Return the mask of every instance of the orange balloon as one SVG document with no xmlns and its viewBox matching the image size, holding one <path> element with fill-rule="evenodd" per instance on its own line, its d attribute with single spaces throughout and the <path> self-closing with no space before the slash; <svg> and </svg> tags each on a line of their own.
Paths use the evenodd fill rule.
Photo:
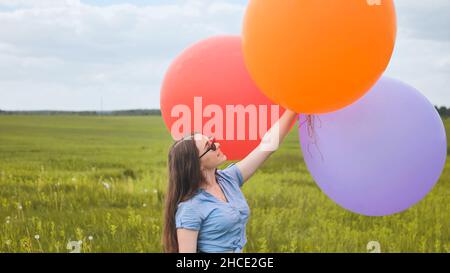
<svg viewBox="0 0 450 273">
<path fill-rule="evenodd" d="M 244 21 L 243 36 L 243 47 L 245 63 L 253 79 L 262 91 L 276 103 L 300 113 L 314 114 L 332 112 L 348 106 L 363 96 L 377 81 L 385 70 L 391 58 L 396 38 L 396 19 L 395 8 L 392 0 L 301 0 L 291 1 L 269 0 L 250 0 Z"/>
</svg>

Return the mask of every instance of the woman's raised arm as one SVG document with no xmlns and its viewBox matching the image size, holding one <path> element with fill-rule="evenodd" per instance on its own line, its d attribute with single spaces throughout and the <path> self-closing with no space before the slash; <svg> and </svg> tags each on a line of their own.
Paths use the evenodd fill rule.
<svg viewBox="0 0 450 273">
<path fill-rule="evenodd" d="M 261 165 L 272 153 L 276 151 L 283 140 L 288 133 L 294 120 L 296 119 L 297 115 L 296 113 L 290 110 L 286 110 L 279 120 L 275 123 L 265 135 L 263 139 L 259 145 L 249 154 L 242 160 L 237 163 L 236 164 L 240 171 L 243 177 L 244 182 L 248 180 L 256 171 Z"/>
</svg>

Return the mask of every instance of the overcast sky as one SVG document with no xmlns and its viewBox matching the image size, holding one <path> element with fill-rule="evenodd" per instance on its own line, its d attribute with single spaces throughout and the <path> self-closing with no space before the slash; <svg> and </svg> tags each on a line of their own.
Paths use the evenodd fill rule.
<svg viewBox="0 0 450 273">
<path fill-rule="evenodd" d="M 146 108 L 159 108 L 159 95 L 162 79 L 169 64 L 183 49 L 199 40 L 215 35 L 232 34 L 239 36 L 247 0 L 110 0 L 0 0 L 0 110 L 100 110 L 102 100 L 104 110 Z M 398 19 L 398 34 L 395 52 L 386 74 L 401 80 L 419 89 L 433 104 L 450 106 L 450 0 L 396 0 Z"/>
</svg>

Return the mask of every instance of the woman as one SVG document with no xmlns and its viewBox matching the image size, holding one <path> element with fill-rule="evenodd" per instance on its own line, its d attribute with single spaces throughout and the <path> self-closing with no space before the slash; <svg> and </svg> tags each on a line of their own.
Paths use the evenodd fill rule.
<svg viewBox="0 0 450 273">
<path fill-rule="evenodd" d="M 261 165 L 276 149 L 270 149 L 264 148 L 265 142 L 269 140 L 275 141 L 276 148 L 286 136 L 297 114 L 288 109 L 264 136 L 264 141 L 245 158 L 223 170 L 216 169 L 226 161 L 226 156 L 220 151 L 220 144 L 211 138 L 195 133 L 175 143 L 170 149 L 168 158 L 169 178 L 168 188 L 166 197 L 163 242 L 165 252 L 177 252 L 184 253 L 207 252 L 224 253 L 241 252 L 246 242 L 245 228 L 249 215 L 249 208 L 240 188 L 255 172 Z"/>
</svg>

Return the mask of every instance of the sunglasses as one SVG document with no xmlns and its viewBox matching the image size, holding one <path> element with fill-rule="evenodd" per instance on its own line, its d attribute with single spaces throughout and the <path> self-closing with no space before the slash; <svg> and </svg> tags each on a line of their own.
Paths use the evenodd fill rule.
<svg viewBox="0 0 450 273">
<path fill-rule="evenodd" d="M 211 151 L 216 151 L 217 147 L 216 144 L 215 146 L 216 141 L 215 137 L 211 137 L 209 141 L 211 143 L 208 147 L 207 150 L 198 158 L 200 159 L 210 151 L 213 150 Z"/>
</svg>

